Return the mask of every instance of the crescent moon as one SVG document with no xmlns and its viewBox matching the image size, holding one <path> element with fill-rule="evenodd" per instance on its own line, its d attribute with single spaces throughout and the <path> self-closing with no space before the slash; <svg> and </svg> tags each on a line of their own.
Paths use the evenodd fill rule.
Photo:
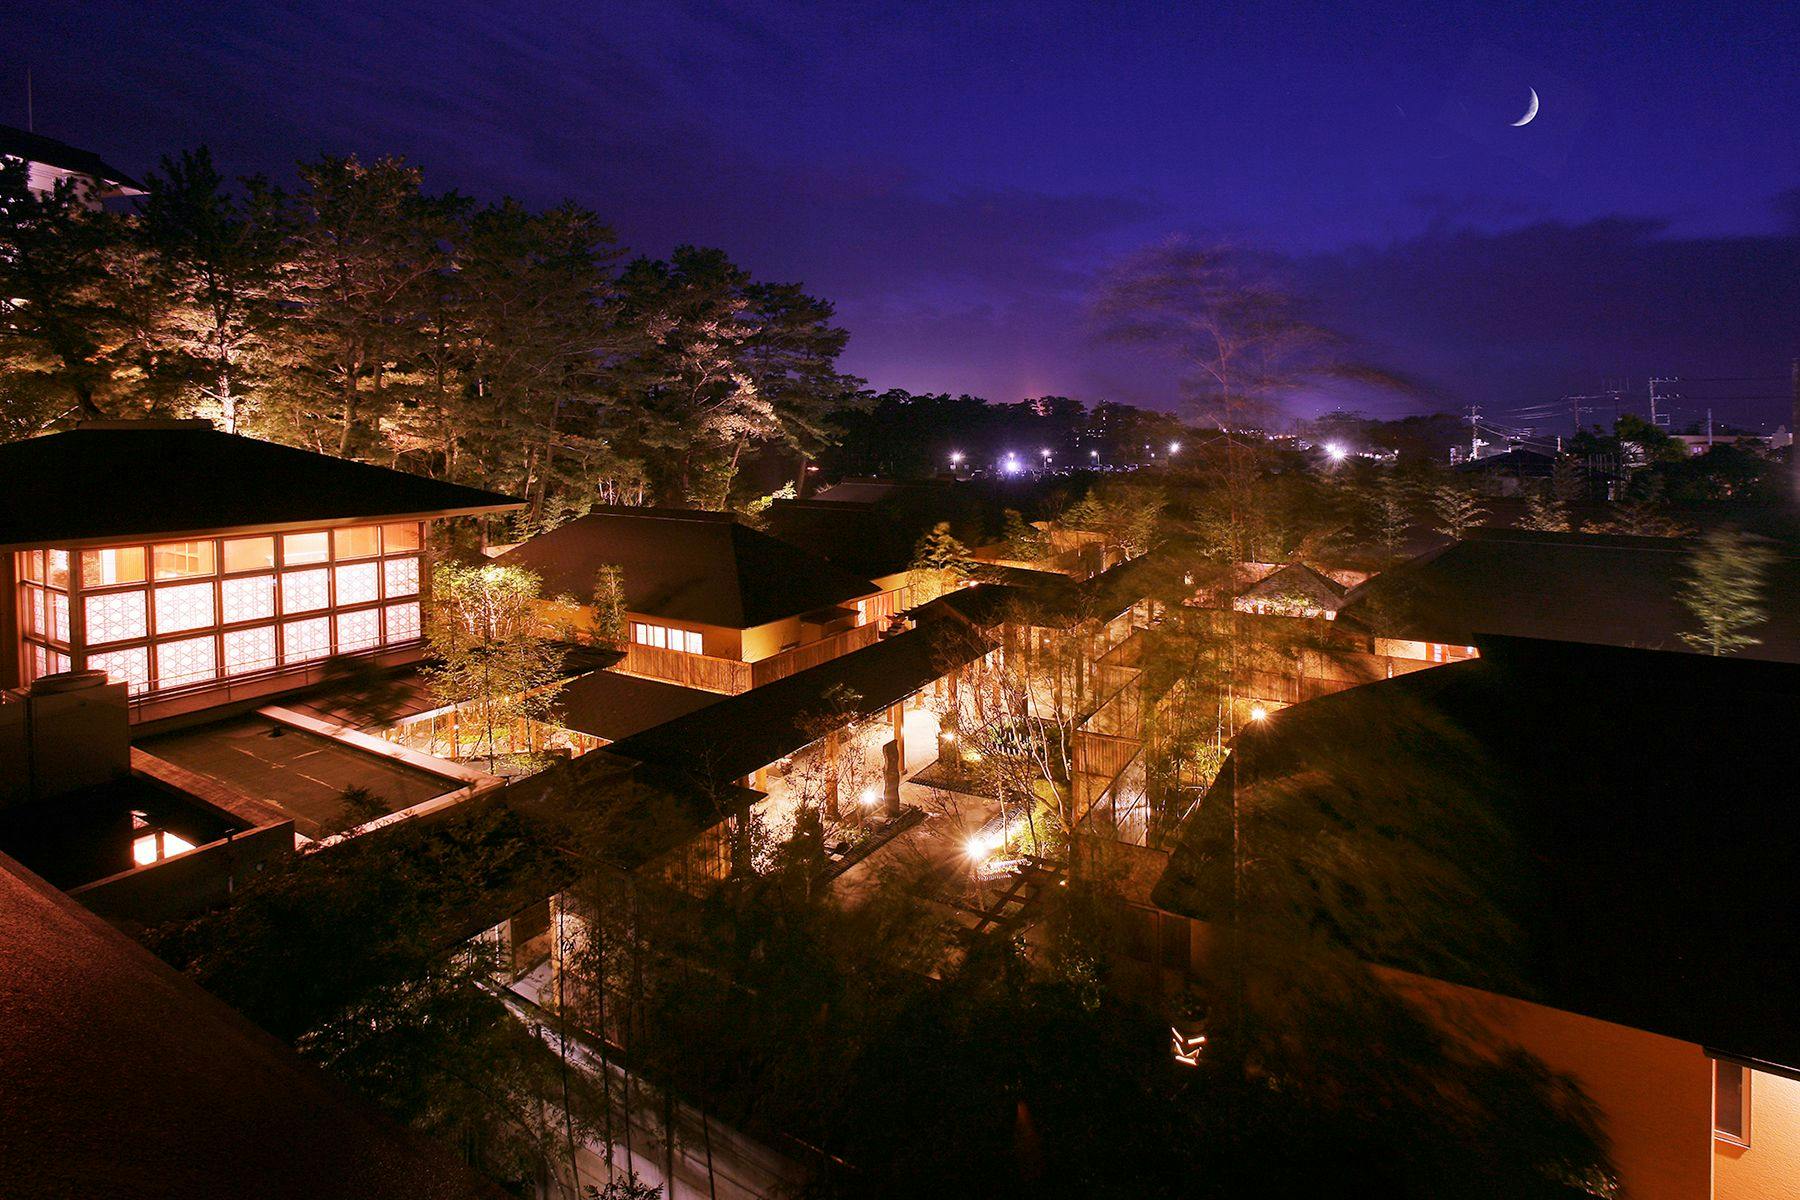
<svg viewBox="0 0 1800 1200">
<path fill-rule="evenodd" d="M 1534 88 L 1529 88 L 1530 94 L 1530 100 L 1527 110 L 1521 118 L 1511 123 L 1513 127 L 1521 127 L 1530 123 L 1539 112 L 1539 98 Z"/>
</svg>

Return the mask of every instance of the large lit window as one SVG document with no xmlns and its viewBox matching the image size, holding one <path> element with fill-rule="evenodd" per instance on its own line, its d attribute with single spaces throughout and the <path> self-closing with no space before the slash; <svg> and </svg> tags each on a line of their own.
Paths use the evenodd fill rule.
<svg viewBox="0 0 1800 1200">
<path fill-rule="evenodd" d="M 1718 1139 L 1746 1147 L 1750 1146 L 1750 1092 L 1752 1072 L 1740 1064 L 1721 1060 L 1714 1060 L 1714 1132 Z"/>
<path fill-rule="evenodd" d="M 214 574 L 214 542 L 210 540 L 193 541 L 159 544 L 153 548 L 153 569 L 156 580 L 190 577 Z"/>
<path fill-rule="evenodd" d="M 157 683 L 160 688 L 182 687 L 209 681 L 217 676 L 214 638 L 209 636 L 159 644 L 156 648 Z"/>
<path fill-rule="evenodd" d="M 82 587 L 102 587 L 120 584 L 145 582 L 145 554 L 142 546 L 82 551 L 81 556 Z"/>
<path fill-rule="evenodd" d="M 703 639 L 699 632 L 640 622 L 632 622 L 633 640 L 640 644 L 698 654 L 703 653 Z"/>
<path fill-rule="evenodd" d="M 275 581 L 273 576 L 265 575 L 225 579 L 221 585 L 222 621 L 229 624 L 272 617 L 275 612 Z"/>
<path fill-rule="evenodd" d="M 143 590 L 132 590 L 124 592 L 93 594 L 84 597 L 84 630 L 87 644 L 96 644 L 141 639 L 148 635 L 146 598 Z"/>
<path fill-rule="evenodd" d="M 211 627 L 217 623 L 212 583 L 202 583 L 159 587 L 155 591 L 155 609 L 156 627 L 159 634 L 186 631 Z"/>
<path fill-rule="evenodd" d="M 193 850 L 195 845 L 166 830 L 147 833 L 136 837 L 133 842 L 133 859 L 138 866 L 145 866 Z"/>
<path fill-rule="evenodd" d="M 375 557 L 380 551 L 380 529 L 376 526 L 363 526 L 335 530 L 332 535 L 334 558 L 340 560 Z"/>
<path fill-rule="evenodd" d="M 327 618 L 321 617 L 287 623 L 283 628 L 283 662 L 291 664 L 304 662 L 326 657 L 330 654 L 330 626 Z"/>
<path fill-rule="evenodd" d="M 368 603 L 378 598 L 379 576 L 377 564 L 370 562 L 345 565 L 336 567 L 336 604 L 341 606 Z"/>
<path fill-rule="evenodd" d="M 420 636 L 420 606 L 416 603 L 390 605 L 386 611 L 386 634 L 385 639 L 389 644 L 413 640 Z"/>
<path fill-rule="evenodd" d="M 385 552 L 390 554 L 417 551 L 422 547 L 421 526 L 415 522 L 401 524 L 390 524 L 382 527 L 383 547 Z"/>
<path fill-rule="evenodd" d="M 291 566 L 326 562 L 329 557 L 329 535 L 323 532 L 284 535 L 282 553 L 284 565 Z"/>
<path fill-rule="evenodd" d="M 348 653 L 373 647 L 380 642 L 379 611 L 372 609 L 348 613 L 341 613 L 336 617 L 338 653 Z"/>
<path fill-rule="evenodd" d="M 223 541 L 223 568 L 226 573 L 234 573 L 273 568 L 275 559 L 273 537 L 258 537 Z"/>
<path fill-rule="evenodd" d="M 111 682 L 124 682 L 130 685 L 131 694 L 137 694 L 147 689 L 149 682 L 149 650 L 145 647 L 139 646 L 106 653 L 91 653 L 86 656 L 86 669 L 103 671 Z"/>
<path fill-rule="evenodd" d="M 282 577 L 281 589 L 283 611 L 289 613 L 307 611 L 325 608 L 329 601 L 329 570 L 321 569 L 287 572 Z"/>
<path fill-rule="evenodd" d="M 385 593 L 389 598 L 414 595 L 419 592 L 419 560 L 415 558 L 396 558 L 385 561 L 383 565 L 385 580 Z"/>
<path fill-rule="evenodd" d="M 276 635 L 273 625 L 225 632 L 222 637 L 225 670 L 227 674 L 237 674 L 273 668 L 276 664 Z"/>
</svg>

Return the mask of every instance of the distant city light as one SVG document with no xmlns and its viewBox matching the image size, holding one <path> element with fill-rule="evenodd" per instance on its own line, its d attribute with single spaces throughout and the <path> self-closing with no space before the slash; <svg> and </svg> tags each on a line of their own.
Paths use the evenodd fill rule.
<svg viewBox="0 0 1800 1200">
<path fill-rule="evenodd" d="M 1340 445 L 1335 443 L 1330 443 L 1325 446 L 1325 450 L 1328 457 L 1334 462 L 1341 462 L 1348 457 L 1348 451 Z"/>
<path fill-rule="evenodd" d="M 1052 456 L 1052 450 L 1045 448 L 1040 451 L 1042 456 L 1045 460 L 1049 460 Z"/>
<path fill-rule="evenodd" d="M 1023 469 L 1022 462 L 1014 455 L 1008 454 L 1001 464 L 1002 472 L 1007 475 L 1019 475 Z"/>
<path fill-rule="evenodd" d="M 1090 458 L 1098 459 L 1099 455 L 1097 450 L 1090 450 L 1089 454 Z"/>
</svg>

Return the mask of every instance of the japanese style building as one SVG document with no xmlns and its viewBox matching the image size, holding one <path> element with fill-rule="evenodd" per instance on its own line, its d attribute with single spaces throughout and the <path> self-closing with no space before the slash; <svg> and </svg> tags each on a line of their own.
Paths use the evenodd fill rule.
<svg viewBox="0 0 1800 1200">
<path fill-rule="evenodd" d="M 146 193 L 140 184 L 93 153 L 30 131 L 0 124 L 0 158 L 25 163 L 27 188 L 35 195 L 50 194 L 60 183 L 74 186 L 83 203 L 95 208 L 107 198 L 140 196 Z"/>
<path fill-rule="evenodd" d="M 0 607 L 0 689 L 27 687 L 34 679 L 70 671 L 100 671 L 130 687 L 134 723 L 284 691 L 316 681 L 326 659 L 353 654 L 392 664 L 416 658 L 421 651 L 425 532 L 431 520 L 518 508 L 508 497 L 222 432 L 200 420 L 88 422 L 72 430 L 0 446 L 0 588 L 11 600 Z"/>
</svg>

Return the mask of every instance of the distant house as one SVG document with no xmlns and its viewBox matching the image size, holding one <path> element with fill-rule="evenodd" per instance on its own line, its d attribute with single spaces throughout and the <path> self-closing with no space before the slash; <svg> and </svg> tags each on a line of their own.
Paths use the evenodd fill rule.
<svg viewBox="0 0 1800 1200">
<path fill-rule="evenodd" d="M 0 584 L 10 602 L 0 606 L 0 688 L 20 688 L 39 678 L 70 671 L 97 670 L 130 687 L 134 721 L 144 721 L 267 695 L 315 682 L 325 659 L 356 654 L 387 663 L 416 659 L 422 650 L 423 548 L 429 522 L 451 516 L 500 512 L 521 506 L 505 496 L 217 431 L 206 421 L 86 422 L 78 428 L 0 446 Z"/>
<path fill-rule="evenodd" d="M 498 557 L 498 564 L 525 569 L 541 577 L 545 597 L 567 597 L 578 625 L 591 622 L 595 583 L 603 566 L 621 570 L 629 645 L 621 670 L 692 687 L 731 694 L 870 643 L 883 620 L 895 611 L 893 594 L 817 556 L 738 522 L 731 514 L 682 509 L 606 507 L 533 538 Z"/>
<path fill-rule="evenodd" d="M 94 207 L 107 198 L 145 195 L 143 187 L 129 176 L 108 164 L 96 154 L 39 134 L 0 124 L 0 158 L 26 163 L 28 190 L 37 195 L 48 194 L 64 182 L 72 184 L 84 202 Z"/>
<path fill-rule="evenodd" d="M 1505 961 L 1485 973 L 1451 949 L 1458 926 L 1410 910 L 1398 924 L 1351 903 L 1302 933 L 1328 928 L 1341 947 L 1394 973 L 1388 977 L 1491 1047 L 1516 1044 L 1577 1081 L 1597 1108 L 1624 1196 L 1743 1199 L 1789 1195 L 1800 1141 L 1800 878 L 1793 869 L 1790 745 L 1800 666 L 1708 656 L 1482 637 L 1478 659 L 1361 686 L 1285 710 L 1240 737 L 1228 768 L 1185 824 L 1143 911 L 1149 945 L 1183 966 L 1205 952 L 1205 923 L 1220 917 L 1220 863 L 1230 864 L 1235 788 L 1267 822 L 1240 832 L 1268 860 L 1282 859 L 1279 829 L 1304 830 L 1307 843 L 1275 878 L 1282 894 L 1332 895 L 1340 872 L 1360 877 L 1371 860 L 1386 864 L 1389 877 L 1423 879 L 1422 903 L 1462 909 L 1507 928 Z"/>
<path fill-rule="evenodd" d="M 1373 635 L 1377 655 L 1440 662 L 1466 657 L 1478 634 L 1500 634 L 1577 643 L 1687 650 L 1680 635 L 1695 628 L 1692 616 L 1678 599 L 1694 544 L 1680 539 L 1479 529 L 1460 541 L 1391 568 L 1349 592 L 1339 613 L 1339 626 Z M 1749 631 L 1762 640 L 1740 652 L 1746 657 L 1800 662 L 1800 558 L 1785 556 L 1770 571 L 1765 607 L 1769 620 Z"/>
<path fill-rule="evenodd" d="M 1551 478 L 1557 457 L 1553 454 L 1521 447 L 1515 447 L 1504 452 L 1462 462 L 1454 468 L 1457 474 L 1486 481 L 1502 495 L 1515 495 L 1529 483 Z"/>
</svg>

